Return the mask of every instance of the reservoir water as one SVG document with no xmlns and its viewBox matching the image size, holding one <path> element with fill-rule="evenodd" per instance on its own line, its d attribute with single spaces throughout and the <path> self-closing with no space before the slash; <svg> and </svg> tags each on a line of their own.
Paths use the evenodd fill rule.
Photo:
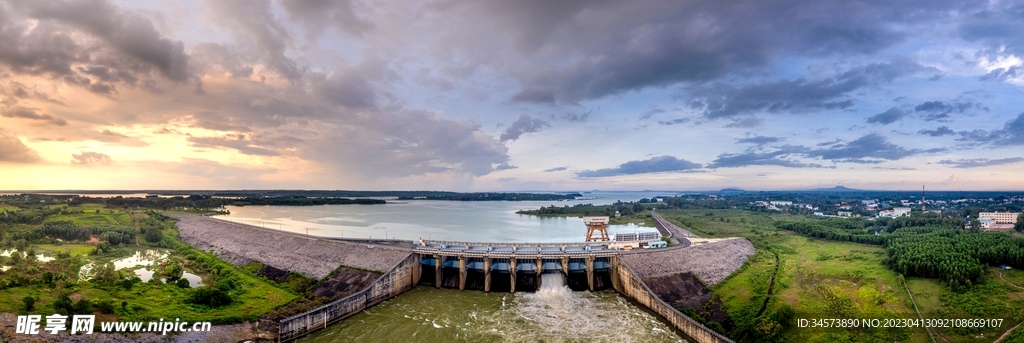
<svg viewBox="0 0 1024 343">
<path fill-rule="evenodd" d="M 364 238 L 431 239 L 465 241 L 540 242 L 583 242 L 586 230 L 581 218 L 543 217 L 515 214 L 517 210 L 535 209 L 545 206 L 560 206 L 590 203 L 597 205 L 610 204 L 616 201 L 633 201 L 656 196 L 674 194 L 662 192 L 595 192 L 584 194 L 586 199 L 566 201 L 451 201 L 420 200 L 400 201 L 380 205 L 271 206 L 228 206 L 230 214 L 217 217 L 254 225 L 318 236 L 333 237 Z M 609 227 L 609 234 L 655 231 L 654 229 L 629 225 L 613 225 Z"/>
</svg>

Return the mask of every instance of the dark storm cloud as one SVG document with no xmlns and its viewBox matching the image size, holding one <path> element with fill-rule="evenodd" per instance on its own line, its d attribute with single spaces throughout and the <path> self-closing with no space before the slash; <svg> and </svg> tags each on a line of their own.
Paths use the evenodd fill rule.
<svg viewBox="0 0 1024 343">
<path fill-rule="evenodd" d="M 514 95 L 511 100 L 514 102 L 520 102 L 542 104 L 555 104 L 555 97 L 553 91 L 546 89 L 526 89 Z"/>
<path fill-rule="evenodd" d="M 688 161 L 671 156 L 665 155 L 643 160 L 630 161 L 622 164 L 617 167 L 594 170 L 585 170 L 577 173 L 577 177 L 587 178 L 608 177 L 612 176 L 664 172 L 691 172 L 701 168 L 701 164 Z"/>
<path fill-rule="evenodd" d="M 511 140 L 517 140 L 522 135 L 526 133 L 539 132 L 544 128 L 550 126 L 548 122 L 540 118 L 533 118 L 526 114 L 522 114 L 519 119 L 511 124 L 500 136 L 499 141 L 504 142 Z"/>
<path fill-rule="evenodd" d="M 64 126 L 68 124 L 66 120 L 64 119 L 47 114 L 41 114 L 38 109 L 22 107 L 16 107 L 14 108 L 6 108 L 0 109 L 0 117 L 29 119 L 42 121 L 57 126 Z"/>
<path fill-rule="evenodd" d="M 1017 77 L 1020 73 L 1024 74 L 1024 69 L 1020 66 L 1014 66 L 1007 68 L 997 68 L 991 71 L 987 74 L 979 77 L 979 81 L 990 81 L 988 80 L 1004 81 Z"/>
<path fill-rule="evenodd" d="M 815 163 L 806 163 L 793 158 L 798 157 L 817 159 L 835 162 L 866 164 L 873 164 L 902 159 L 910 156 L 927 153 L 935 153 L 947 151 L 941 148 L 923 150 L 919 149 L 906 149 L 891 142 L 880 134 L 872 133 L 849 142 L 836 141 L 819 144 L 814 148 L 803 146 L 786 145 L 771 151 L 749 149 L 741 153 L 725 153 L 720 155 L 707 168 L 718 168 L 739 167 L 757 165 L 770 165 L 801 168 L 808 167 L 823 167 Z"/>
<path fill-rule="evenodd" d="M 97 165 L 110 165 L 112 162 L 111 158 L 107 155 L 101 153 L 93 152 L 88 152 L 84 151 L 77 154 L 72 154 L 72 159 L 71 164 L 76 165 L 92 166 Z"/>
<path fill-rule="evenodd" d="M 914 107 L 914 112 L 921 112 L 925 113 L 924 119 L 931 121 L 947 121 L 951 114 L 962 114 L 974 110 L 988 111 L 988 107 L 983 106 L 982 104 L 969 101 L 954 101 L 950 102 L 936 101 L 927 101 Z"/>
<path fill-rule="evenodd" d="M 959 140 L 980 144 L 990 144 L 996 146 L 1011 146 L 1024 145 L 1024 111 L 1015 118 L 1004 124 L 1002 128 L 990 131 L 978 130 L 957 132 L 962 136 Z"/>
<path fill-rule="evenodd" d="M 994 56 L 1000 53 L 1013 53 L 1019 55 L 1024 52 L 1024 38 L 1019 34 L 1024 31 L 1024 3 L 1012 2 L 985 2 L 985 6 L 976 11 L 969 11 L 960 21 L 958 33 L 966 40 L 980 42 L 986 45 L 988 49 L 985 53 Z"/>
<path fill-rule="evenodd" d="M 463 19 L 459 22 L 474 29 L 446 35 L 445 44 L 454 45 L 460 56 L 478 57 L 484 63 L 519 71 L 525 90 L 541 87 L 553 89 L 555 100 L 568 103 L 652 87 L 663 87 L 679 83 L 713 81 L 733 72 L 765 67 L 781 56 L 869 56 L 912 37 L 904 31 L 919 23 L 947 19 L 963 5 L 952 1 L 924 2 L 877 3 L 833 1 L 810 2 L 795 1 L 769 2 L 752 1 L 741 3 L 660 1 L 618 2 L 598 1 L 565 3 L 536 1 L 448 3 L 434 7 L 445 18 L 481 18 L 477 20 Z"/>
<path fill-rule="evenodd" d="M 477 176 L 485 175 L 495 171 L 495 166 L 509 163 L 508 148 L 493 137 L 481 132 L 479 124 L 461 120 L 446 118 L 437 113 L 415 110 L 377 111 L 364 116 L 351 117 L 346 125 L 334 125 L 330 133 L 306 140 L 303 146 L 309 150 L 304 153 L 305 158 L 334 165 L 344 171 L 373 178 L 414 175 L 423 175 L 428 173 L 453 172 Z M 358 165 L 351 163 L 358 160 Z"/>
<path fill-rule="evenodd" d="M 708 168 L 729 168 L 751 166 L 777 166 L 797 168 L 820 168 L 824 166 L 813 163 L 805 163 L 792 159 L 784 158 L 788 155 L 800 153 L 808 150 L 804 147 L 798 146 L 785 146 L 778 150 L 769 152 L 763 152 L 750 150 L 740 153 L 725 153 L 721 154 L 713 161 L 708 166 Z"/>
<path fill-rule="evenodd" d="M 286 55 L 286 51 L 293 40 L 290 33 L 274 14 L 269 0 L 215 0 L 207 2 L 217 16 L 224 19 L 221 23 L 229 27 L 239 39 L 238 40 L 247 44 L 252 44 L 255 51 L 267 65 L 271 69 L 283 77 L 294 82 L 300 79 L 306 71 Z"/>
<path fill-rule="evenodd" d="M 494 170 L 497 171 L 508 170 L 512 169 L 516 169 L 520 168 L 518 166 L 510 165 L 506 163 L 503 163 L 496 166 L 495 166 Z"/>
<path fill-rule="evenodd" d="M 562 166 L 564 167 L 556 167 L 544 170 L 544 172 L 551 172 L 564 171 L 568 169 L 569 168 Z"/>
<path fill-rule="evenodd" d="M 149 20 L 136 13 L 126 11 L 104 0 L 81 0 L 77 1 L 62 1 L 26 2 L 18 4 L 24 6 L 30 16 L 40 19 L 50 19 L 63 24 L 67 24 L 91 34 L 103 40 L 118 52 L 139 62 L 156 68 L 164 76 L 171 80 L 183 81 L 189 77 L 188 64 L 188 57 L 185 53 L 182 42 L 163 37 Z"/>
<path fill-rule="evenodd" d="M 0 132 L 0 163 L 6 162 L 27 163 L 37 162 L 42 160 L 37 153 L 23 144 L 17 137 L 8 135 L 1 131 Z"/>
<path fill-rule="evenodd" d="M 667 121 L 659 121 L 658 124 L 660 125 L 669 126 L 673 125 L 684 124 L 689 122 L 693 119 L 689 118 L 678 118 Z"/>
<path fill-rule="evenodd" d="M 944 149 L 931 149 L 927 150 L 913 149 L 906 149 L 891 142 L 882 135 L 876 133 L 872 133 L 846 143 L 838 143 L 823 149 L 817 149 L 806 152 L 805 155 L 809 157 L 814 157 L 837 162 L 864 163 L 879 163 L 884 160 L 897 160 L 921 153 L 932 153 L 944 151 Z"/>
<path fill-rule="evenodd" d="M 916 63 L 903 60 L 887 63 L 876 63 L 853 68 L 829 78 L 814 80 L 808 80 L 804 78 L 749 84 L 737 86 L 720 83 L 691 87 L 686 92 L 706 105 L 703 109 L 704 115 L 710 118 L 729 117 L 742 114 L 762 112 L 779 113 L 797 113 L 826 110 L 843 110 L 854 106 L 854 102 L 850 97 L 854 91 L 867 87 L 891 82 L 895 79 L 931 69 Z"/>
<path fill-rule="evenodd" d="M 756 136 L 750 137 L 737 140 L 737 143 L 743 143 L 759 145 L 763 145 L 771 143 L 776 143 L 780 142 L 785 139 L 780 137 Z"/>
<path fill-rule="evenodd" d="M 891 124 L 901 119 L 905 116 L 905 112 L 897 107 L 893 107 L 888 110 L 884 112 L 871 116 L 866 119 L 867 123 L 878 124 L 886 125 Z"/>
<path fill-rule="evenodd" d="M 284 0 L 280 3 L 288 13 L 289 18 L 294 22 L 304 27 L 312 39 L 318 37 L 328 28 L 333 27 L 354 36 L 363 36 L 366 31 L 373 29 L 374 23 L 363 19 L 356 11 L 357 5 L 351 0 Z"/>
<path fill-rule="evenodd" d="M 751 116 L 752 117 L 738 118 L 734 118 L 733 122 L 724 126 L 730 128 L 751 128 L 758 127 L 763 125 L 764 121 L 763 119 L 757 117 Z"/>
<path fill-rule="evenodd" d="M 368 70 L 364 69 L 348 68 L 337 70 L 328 77 L 321 81 L 317 81 L 315 92 L 323 99 L 336 105 L 352 108 L 365 108 L 374 107 L 377 102 L 377 92 L 375 87 L 370 83 L 374 76 L 368 75 Z"/>
<path fill-rule="evenodd" d="M 934 137 L 937 137 L 947 135 L 954 135 L 957 133 L 946 126 L 941 126 L 933 130 L 927 130 L 923 129 L 917 132 L 920 134 L 927 135 Z"/>
<path fill-rule="evenodd" d="M 1013 157 L 1011 158 L 994 159 L 982 158 L 952 160 L 943 160 L 935 163 L 952 166 L 954 168 L 975 168 L 1018 163 L 1024 161 L 1024 157 Z"/>
</svg>

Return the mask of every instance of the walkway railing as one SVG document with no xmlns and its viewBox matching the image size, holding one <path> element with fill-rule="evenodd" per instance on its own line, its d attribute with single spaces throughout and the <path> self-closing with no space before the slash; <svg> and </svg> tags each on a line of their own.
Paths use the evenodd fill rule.
<svg viewBox="0 0 1024 343">
<path fill-rule="evenodd" d="M 358 313 L 383 301 L 405 292 L 415 286 L 413 274 L 415 268 L 419 268 L 414 254 L 410 254 L 406 259 L 396 265 L 366 288 L 345 298 L 339 299 L 318 308 L 284 319 L 279 322 L 278 340 L 282 342 L 293 340 L 308 334 L 316 330 L 325 328 L 330 324 Z"/>
</svg>

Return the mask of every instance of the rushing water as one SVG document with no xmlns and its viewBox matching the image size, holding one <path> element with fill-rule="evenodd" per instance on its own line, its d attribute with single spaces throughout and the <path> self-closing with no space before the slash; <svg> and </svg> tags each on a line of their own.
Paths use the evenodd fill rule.
<svg viewBox="0 0 1024 343">
<path fill-rule="evenodd" d="M 573 242 L 583 240 L 587 230 L 581 218 L 543 217 L 515 214 L 518 210 L 538 208 L 544 206 L 570 206 L 583 203 L 610 204 L 618 200 L 630 201 L 670 194 L 662 192 L 596 192 L 584 194 L 588 199 L 567 201 L 449 201 L 415 200 L 379 205 L 274 206 L 249 206 L 243 207 L 229 206 L 230 215 L 220 216 L 225 219 L 271 228 L 328 237 L 375 238 L 391 237 L 400 239 L 415 240 L 419 238 L 467 241 Z M 629 225 L 611 225 L 609 229 L 609 234 L 654 231 L 654 229 Z"/>
<path fill-rule="evenodd" d="M 299 342 L 577 342 L 685 342 L 654 315 L 642 310 L 611 290 L 596 292 L 573 292 L 563 285 L 562 274 L 543 274 L 542 289 L 535 293 L 487 293 L 476 291 L 462 291 L 421 286 L 304 338 Z"/>
</svg>

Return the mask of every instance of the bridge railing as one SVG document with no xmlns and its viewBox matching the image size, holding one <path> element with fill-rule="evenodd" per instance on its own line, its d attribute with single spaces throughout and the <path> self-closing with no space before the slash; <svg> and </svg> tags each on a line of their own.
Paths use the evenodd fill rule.
<svg viewBox="0 0 1024 343">
<path fill-rule="evenodd" d="M 585 246 L 595 246 L 593 247 L 607 246 L 607 242 L 593 242 L 589 243 L 583 242 L 481 242 L 459 241 L 437 240 L 421 240 L 428 245 L 440 245 L 442 244 L 455 247 L 468 245 L 475 247 L 491 246 L 498 247 L 535 247 L 539 246 L 544 247 L 551 247 L 570 246 L 574 247 Z"/>
<path fill-rule="evenodd" d="M 458 249 L 449 248 L 445 249 L 428 247 L 417 247 L 413 251 L 419 254 L 434 254 L 450 256 L 483 257 L 501 257 L 508 258 L 510 257 L 523 258 L 549 257 L 553 258 L 568 257 L 572 258 L 577 257 L 587 257 L 591 256 L 598 257 L 604 257 L 618 255 L 616 251 L 607 249 L 587 251 L 538 251 L 525 249 L 514 252 L 510 251 L 489 251 Z"/>
<path fill-rule="evenodd" d="M 347 297 L 337 300 L 315 309 L 283 319 L 279 323 L 278 341 L 284 342 L 296 339 L 317 330 L 325 328 L 330 324 L 358 313 L 383 301 L 405 292 L 414 287 L 413 281 L 413 268 L 418 268 L 414 254 L 410 254 L 402 261 L 397 264 L 367 287 L 360 291 Z"/>
</svg>

